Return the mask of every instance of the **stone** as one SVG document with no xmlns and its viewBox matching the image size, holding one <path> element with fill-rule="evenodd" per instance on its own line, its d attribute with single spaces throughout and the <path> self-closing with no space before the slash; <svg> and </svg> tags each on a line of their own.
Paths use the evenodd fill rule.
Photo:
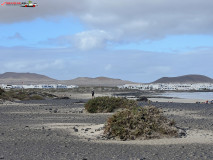
<svg viewBox="0 0 213 160">
<path fill-rule="evenodd" d="M 85 131 L 88 131 L 92 128 L 86 128 Z"/>
<path fill-rule="evenodd" d="M 74 127 L 73 128 L 75 132 L 78 132 L 78 129 Z"/>
</svg>

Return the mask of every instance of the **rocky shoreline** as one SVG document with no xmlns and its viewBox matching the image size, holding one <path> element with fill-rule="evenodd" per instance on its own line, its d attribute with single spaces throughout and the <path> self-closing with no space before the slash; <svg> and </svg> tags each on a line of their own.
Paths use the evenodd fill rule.
<svg viewBox="0 0 213 160">
<path fill-rule="evenodd" d="M 154 103 L 150 104 L 162 109 L 167 117 L 176 121 L 178 127 L 185 129 L 187 134 L 185 140 L 184 138 L 168 140 L 169 139 L 159 140 L 148 140 L 143 142 L 133 141 L 117 141 L 100 139 L 99 135 L 102 129 L 101 124 L 105 123 L 107 119 L 112 114 L 89 114 L 84 112 L 83 104 L 88 100 L 61 99 L 63 100 L 49 100 L 25 101 L 6 103 L 0 104 L 0 159 L 23 159 L 60 159 L 64 160 L 69 159 L 84 160 L 104 159 L 102 160 L 115 159 L 133 159 L 139 160 L 159 159 L 213 159 L 213 117 L 213 105 L 209 104 L 195 104 L 173 103 Z M 140 105 L 149 105 L 145 102 L 139 102 Z M 96 134 L 96 139 L 93 139 L 93 134 Z M 96 129 L 92 128 L 96 125 Z M 81 133 L 85 133 L 82 137 Z"/>
</svg>

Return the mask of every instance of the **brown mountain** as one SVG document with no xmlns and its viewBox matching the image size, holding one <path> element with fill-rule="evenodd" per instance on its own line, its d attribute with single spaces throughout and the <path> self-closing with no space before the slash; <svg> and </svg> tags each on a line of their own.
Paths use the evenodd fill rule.
<svg viewBox="0 0 213 160">
<path fill-rule="evenodd" d="M 213 79 L 210 78 L 206 76 L 202 75 L 183 75 L 185 76 L 173 77 L 164 77 L 157 80 L 152 83 L 213 83 Z"/>
<path fill-rule="evenodd" d="M 132 84 L 135 82 L 120 80 L 122 79 L 116 79 L 104 77 L 88 78 L 90 77 L 80 77 L 72 80 L 64 81 L 66 84 L 72 84 L 80 86 L 109 86 L 111 87 L 121 85 L 128 84 Z"/>
<path fill-rule="evenodd" d="M 32 73 L 19 73 L 11 72 L 7 72 L 3 74 L 0 74 L 0 84 L 30 84 L 48 83 L 55 83 L 58 81 L 56 80 L 43 75 Z"/>
<path fill-rule="evenodd" d="M 91 78 L 87 77 L 82 77 L 71 80 L 59 80 L 53 79 L 43 75 L 32 73 L 19 73 L 11 72 L 7 72 L 3 74 L 0 74 L 0 84 L 22 84 L 23 81 L 23 84 L 65 84 L 69 85 L 88 86 L 109 86 L 113 87 L 114 86 L 121 85 L 129 83 L 134 83 L 134 82 L 119 80 L 121 79 L 115 79 L 104 77 Z"/>
</svg>

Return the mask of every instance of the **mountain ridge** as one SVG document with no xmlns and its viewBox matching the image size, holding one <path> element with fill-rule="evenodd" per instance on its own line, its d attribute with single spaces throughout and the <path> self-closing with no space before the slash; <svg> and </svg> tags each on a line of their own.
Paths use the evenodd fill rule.
<svg viewBox="0 0 213 160">
<path fill-rule="evenodd" d="M 6 73 L 0 74 L 0 79 L 30 79 L 34 78 L 35 79 L 50 80 L 55 80 L 55 79 L 48 77 L 44 75 L 33 73 L 28 73 L 30 72 L 24 73 L 8 72 L 4 72 Z"/>
<path fill-rule="evenodd" d="M 213 83 L 213 79 L 203 75 L 189 74 L 191 75 L 186 75 L 174 77 L 163 77 L 151 83 Z"/>
<path fill-rule="evenodd" d="M 118 79 L 100 76 L 100 77 L 93 78 L 89 77 L 79 77 L 74 79 L 68 80 L 57 80 L 44 75 L 33 73 L 23 73 L 9 72 L 5 72 L 7 73 L 0 74 L 0 84 L 65 84 L 69 85 L 88 86 L 110 86 L 112 87 L 120 85 L 129 84 L 137 84 L 137 83 L 129 81 Z M 186 75 L 174 77 L 163 77 L 151 83 L 213 83 L 213 79 L 203 75 L 199 75 L 191 74 L 190 75 Z"/>
<path fill-rule="evenodd" d="M 70 83 L 71 83 L 75 85 L 84 86 L 112 86 L 110 87 L 121 85 L 132 83 L 134 84 L 135 82 L 128 81 L 119 79 L 104 77 L 98 77 L 94 78 L 86 77 L 80 77 L 70 80 L 66 80 L 63 82 Z"/>
<path fill-rule="evenodd" d="M 109 86 L 113 87 L 119 85 L 123 85 L 127 83 L 134 83 L 134 82 L 111 78 L 105 77 L 98 77 L 94 78 L 86 77 L 79 77 L 74 79 L 68 80 L 57 80 L 44 75 L 33 73 L 23 73 L 9 72 L 5 72 L 7 73 L 0 74 L 0 84 L 15 84 L 13 85 L 22 84 L 65 84 L 69 85 L 88 86 Z"/>
</svg>

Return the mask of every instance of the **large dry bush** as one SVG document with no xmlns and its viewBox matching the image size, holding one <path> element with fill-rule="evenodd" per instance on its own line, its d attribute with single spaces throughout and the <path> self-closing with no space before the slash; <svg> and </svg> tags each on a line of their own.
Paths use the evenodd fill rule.
<svg viewBox="0 0 213 160">
<path fill-rule="evenodd" d="M 151 107 L 136 107 L 119 112 L 118 112 L 108 119 L 107 123 L 105 127 L 105 132 L 104 132 L 108 138 L 113 138 L 117 137 L 121 139 L 122 140 L 132 139 L 133 140 L 137 138 L 144 139 L 158 138 L 167 137 L 177 137 L 178 135 L 178 131 L 175 127 L 174 125 L 174 121 L 171 121 L 166 118 L 159 109 L 153 106 Z"/>
</svg>

